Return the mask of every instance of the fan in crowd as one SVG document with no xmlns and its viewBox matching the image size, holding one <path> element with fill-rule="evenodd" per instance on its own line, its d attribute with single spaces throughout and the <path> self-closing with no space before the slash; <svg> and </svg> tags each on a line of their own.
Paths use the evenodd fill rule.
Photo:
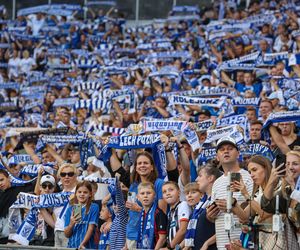
<svg viewBox="0 0 300 250">
<path fill-rule="evenodd" d="M 200 9 L 196 6 L 173 6 L 166 19 L 155 20 L 151 23 L 130 27 L 114 2 L 104 1 L 112 6 L 106 13 L 98 1 L 88 1 L 86 5 L 66 4 L 41 5 L 18 10 L 16 20 L 9 20 L 4 5 L 0 7 L 0 244 L 66 247 L 81 249 L 202 249 L 300 249 L 300 132 L 300 1 L 229 1 L 213 1 L 210 7 Z"/>
</svg>

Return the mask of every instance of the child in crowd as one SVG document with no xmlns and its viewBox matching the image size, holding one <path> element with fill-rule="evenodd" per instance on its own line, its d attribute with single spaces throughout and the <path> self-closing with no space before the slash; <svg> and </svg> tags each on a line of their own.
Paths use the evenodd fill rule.
<svg viewBox="0 0 300 250">
<path fill-rule="evenodd" d="M 99 248 L 97 249 L 102 250 L 109 249 L 109 244 L 110 246 L 109 239 L 109 229 L 112 223 L 114 216 L 113 205 L 112 200 L 106 201 L 103 200 L 102 207 L 100 213 L 100 219 L 104 221 L 105 222 L 101 225 L 100 230 L 101 236 L 100 234 Z"/>
<path fill-rule="evenodd" d="M 199 185 L 195 182 L 194 182 L 187 184 L 184 188 L 185 198 L 189 206 L 194 210 L 195 207 L 199 202 L 203 195 L 200 191 L 199 189 Z"/>
<path fill-rule="evenodd" d="M 180 189 L 177 183 L 172 181 L 168 181 L 163 184 L 162 190 L 163 194 L 163 198 L 166 202 L 169 205 L 170 209 L 168 213 L 168 233 L 167 240 L 168 250 L 169 248 L 173 249 L 183 241 L 187 228 L 191 211 L 189 206 L 186 201 L 180 201 Z"/>
<path fill-rule="evenodd" d="M 168 220 L 166 214 L 157 206 L 157 202 L 155 200 L 156 192 L 155 194 L 155 189 L 153 184 L 149 182 L 140 183 L 138 187 L 138 198 L 141 203 L 143 208 L 140 213 L 138 238 L 137 243 L 137 249 L 161 249 L 165 244 L 166 240 L 167 228 L 167 224 Z"/>
<path fill-rule="evenodd" d="M 203 195 L 200 201 L 195 205 L 188 225 L 188 229 L 185 236 L 184 246 L 185 244 L 184 250 L 189 249 L 204 249 L 217 250 L 216 245 L 215 228 L 215 224 L 209 221 L 206 217 L 206 209 L 209 205 L 217 207 L 214 203 L 211 203 L 211 197 L 212 187 L 216 179 L 222 175 L 221 171 L 216 167 L 212 165 L 207 164 L 199 170 L 197 179 L 198 189 Z M 185 191 L 189 189 L 187 184 Z M 194 187 L 193 183 L 189 184 L 189 185 Z M 187 195 L 187 199 L 189 203 L 189 200 Z"/>
<path fill-rule="evenodd" d="M 77 248 L 82 249 L 86 248 L 90 249 L 95 248 L 94 236 L 95 234 L 95 229 L 98 223 L 99 211 L 99 206 L 92 202 L 93 196 L 92 189 L 92 185 L 88 181 L 84 181 L 78 184 L 77 183 L 74 200 L 70 202 L 71 206 L 67 210 L 65 217 L 65 228 L 64 232 L 66 237 L 69 238 L 68 245 L 69 248 Z"/>
<path fill-rule="evenodd" d="M 106 222 L 101 226 L 100 231 L 101 234 L 99 244 L 99 249 L 107 249 L 122 250 L 126 242 L 126 228 L 128 221 L 128 214 L 127 210 L 125 206 L 125 202 L 120 183 L 117 178 L 116 185 L 108 186 L 110 194 L 110 198 L 103 200 L 103 203 L 100 215 L 100 218 Z"/>
</svg>

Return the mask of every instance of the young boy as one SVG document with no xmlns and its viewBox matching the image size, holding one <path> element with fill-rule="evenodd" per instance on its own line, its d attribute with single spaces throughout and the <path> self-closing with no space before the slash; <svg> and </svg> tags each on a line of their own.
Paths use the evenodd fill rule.
<svg viewBox="0 0 300 250">
<path fill-rule="evenodd" d="M 139 222 L 140 223 L 138 235 L 137 246 L 138 249 L 161 249 L 165 245 L 167 230 L 167 217 L 161 209 L 159 209 L 155 201 L 155 189 L 153 184 L 149 182 L 140 183 L 138 187 L 138 198 L 141 203 L 143 208 L 140 213 L 140 217 Z"/>
<path fill-rule="evenodd" d="M 191 182 L 193 183 L 188 183 L 184 188 L 185 197 L 188 204 L 191 208 L 193 211 L 195 207 L 198 204 L 201 199 L 201 197 L 204 195 L 200 192 L 199 187 L 199 185 L 195 182 Z"/>
<path fill-rule="evenodd" d="M 163 198 L 170 207 L 170 211 L 168 213 L 168 234 L 167 238 L 168 250 L 169 248 L 173 249 L 183 241 L 187 228 L 191 211 L 189 205 L 184 201 L 180 202 L 180 189 L 177 183 L 172 181 L 168 181 L 163 184 L 162 189 L 163 194 Z"/>
<path fill-rule="evenodd" d="M 113 205 L 111 200 L 107 201 L 109 202 L 103 202 L 102 207 L 100 213 L 100 219 L 104 221 L 106 221 L 101 225 L 100 230 L 100 234 L 101 232 L 99 243 L 99 250 L 104 250 L 109 249 L 109 232 L 108 228 L 110 228 L 114 215 L 114 210 L 113 212 L 112 205 Z"/>
</svg>

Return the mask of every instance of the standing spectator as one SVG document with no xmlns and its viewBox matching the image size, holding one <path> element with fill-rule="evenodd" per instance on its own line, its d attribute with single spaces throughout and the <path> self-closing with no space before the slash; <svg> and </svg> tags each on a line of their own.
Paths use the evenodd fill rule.
<svg viewBox="0 0 300 250">
<path fill-rule="evenodd" d="M 196 206 L 190 219 L 187 232 L 185 236 L 185 249 L 189 249 L 189 247 L 193 249 L 208 249 L 210 250 L 217 249 L 216 244 L 215 228 L 215 224 L 209 221 L 206 217 L 206 208 L 209 206 L 215 206 L 211 201 L 211 194 L 213 185 L 216 179 L 218 179 L 222 174 L 220 170 L 216 167 L 208 164 L 203 167 L 199 170 L 198 175 L 197 182 L 199 186 L 199 191 L 203 193 L 204 195 L 200 201 Z"/>
<path fill-rule="evenodd" d="M 179 187 L 177 183 L 172 181 L 169 181 L 164 183 L 162 190 L 164 199 L 170 207 L 170 211 L 168 212 L 168 216 L 167 249 L 173 249 L 179 246 L 184 239 L 185 234 L 187 229 L 189 218 L 191 211 L 186 201 L 180 201 L 180 191 Z"/>
<path fill-rule="evenodd" d="M 88 181 L 84 181 L 78 184 L 77 183 L 74 200 L 71 205 L 67 210 L 65 217 L 65 227 L 64 232 L 66 237 L 69 238 L 68 245 L 69 248 L 90 249 L 95 249 L 95 238 L 94 240 L 95 229 L 98 223 L 99 211 L 99 206 L 92 202 L 92 186 Z M 74 208 L 79 205 L 80 213 L 75 213 L 76 209 Z"/>
<path fill-rule="evenodd" d="M 225 137 L 220 139 L 217 143 L 217 159 L 220 163 L 224 172 L 224 175 L 217 179 L 214 184 L 212 190 L 212 201 L 216 201 L 217 209 L 211 208 L 207 208 L 207 218 L 211 221 L 215 221 L 216 235 L 217 245 L 218 249 L 225 249 L 225 246 L 231 242 L 226 231 L 224 227 L 224 216 L 226 209 L 227 200 L 226 202 L 228 189 L 231 184 L 228 179 L 228 172 L 233 173 L 240 173 L 243 179 L 249 193 L 252 193 L 253 187 L 253 182 L 251 178 L 249 173 L 245 170 L 240 168 L 238 160 L 239 152 L 235 141 L 230 137 Z M 232 203 L 232 210 L 235 223 L 238 223 L 238 219 L 237 215 L 241 214 L 240 208 L 236 206 L 236 202 L 240 204 L 246 201 L 242 195 L 240 191 L 236 192 L 233 192 L 234 201 Z M 242 230 L 238 228 L 234 228 L 230 233 L 230 239 L 239 239 Z"/>
</svg>

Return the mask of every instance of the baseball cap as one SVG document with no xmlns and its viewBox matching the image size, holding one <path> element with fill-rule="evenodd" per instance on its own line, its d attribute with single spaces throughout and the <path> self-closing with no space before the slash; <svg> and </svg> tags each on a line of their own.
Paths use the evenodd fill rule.
<svg viewBox="0 0 300 250">
<path fill-rule="evenodd" d="M 217 144 L 216 151 L 218 151 L 222 145 L 229 144 L 233 146 L 238 150 L 238 148 L 235 140 L 231 137 L 227 136 L 228 137 L 224 137 L 218 140 Z"/>
<path fill-rule="evenodd" d="M 40 185 L 41 185 L 46 182 L 48 182 L 52 184 L 54 187 L 55 185 L 55 178 L 53 176 L 49 175 L 45 175 L 41 178 Z"/>
</svg>

